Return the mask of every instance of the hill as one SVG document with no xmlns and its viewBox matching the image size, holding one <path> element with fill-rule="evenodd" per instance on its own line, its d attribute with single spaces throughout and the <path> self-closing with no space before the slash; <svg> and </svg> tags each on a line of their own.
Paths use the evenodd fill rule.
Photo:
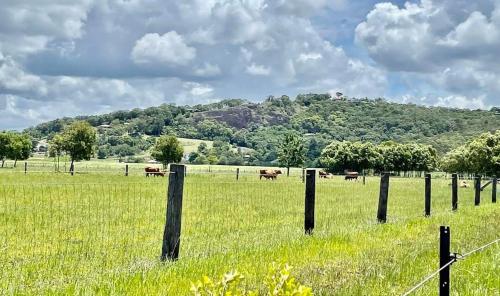
<svg viewBox="0 0 500 296">
<path fill-rule="evenodd" d="M 99 149 L 107 155 L 130 155 L 137 154 L 148 149 L 154 141 L 154 137 L 164 133 L 176 135 L 183 138 L 213 141 L 218 140 L 231 143 L 236 146 L 254 149 L 250 160 L 251 164 L 267 164 L 276 160 L 276 148 L 284 132 L 294 131 L 304 136 L 309 147 L 308 158 L 311 163 L 315 161 L 324 147 L 333 140 L 368 141 L 375 143 L 391 140 L 404 143 L 413 142 L 433 145 L 441 155 L 483 132 L 500 129 L 500 116 L 496 107 L 489 111 L 445 108 L 393 103 L 380 99 L 347 99 L 337 100 L 326 94 L 305 94 L 292 99 L 286 96 L 278 97 L 269 97 L 263 102 L 255 103 L 239 99 L 224 100 L 217 103 L 189 106 L 178 106 L 167 104 L 156 107 L 113 112 L 108 114 L 57 119 L 25 130 L 36 139 L 49 139 L 66 125 L 75 120 L 85 120 L 99 129 Z"/>
</svg>

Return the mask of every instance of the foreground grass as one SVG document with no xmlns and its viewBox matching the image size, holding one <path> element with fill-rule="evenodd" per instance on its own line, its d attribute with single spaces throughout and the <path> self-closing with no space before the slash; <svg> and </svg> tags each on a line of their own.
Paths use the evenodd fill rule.
<svg viewBox="0 0 500 296">
<path fill-rule="evenodd" d="M 216 277 L 232 269 L 245 274 L 247 287 L 259 289 L 270 262 L 286 262 L 294 266 L 293 274 L 304 284 L 312 287 L 316 295 L 383 295 L 400 294 L 438 267 L 439 225 L 450 225 L 452 233 L 452 251 L 462 253 L 500 237 L 500 210 L 498 204 L 491 204 L 489 192 L 484 191 L 482 205 L 474 208 L 472 189 L 460 189 L 459 212 L 450 212 L 450 190 L 447 180 L 434 180 L 432 217 L 423 218 L 423 179 L 391 178 L 388 224 L 380 225 L 375 221 L 379 184 L 378 178 L 368 178 L 365 187 L 359 182 L 344 182 L 340 177 L 332 180 L 319 180 L 317 184 L 316 227 L 313 236 L 303 236 L 303 185 L 298 177 L 282 178 L 275 182 L 258 180 L 256 176 L 249 174 L 236 181 L 233 175 L 214 174 L 188 175 L 185 188 L 181 250 L 181 259 L 173 263 L 162 263 L 158 260 L 165 216 L 166 179 L 104 174 L 79 174 L 73 177 L 60 174 L 23 174 L 0 173 L 0 264 L 3 268 L 0 278 L 0 290 L 5 294 L 83 294 L 182 295 L 189 294 L 190 284 L 205 275 Z M 452 292 L 461 295 L 498 295 L 500 287 L 500 249 L 497 245 L 452 266 Z M 420 295 L 436 295 L 438 283 L 434 279 L 415 294 Z"/>
</svg>

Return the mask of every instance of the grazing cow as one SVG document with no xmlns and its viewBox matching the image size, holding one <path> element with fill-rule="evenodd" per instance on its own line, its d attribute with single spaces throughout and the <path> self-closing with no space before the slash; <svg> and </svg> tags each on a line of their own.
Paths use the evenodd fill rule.
<svg viewBox="0 0 500 296">
<path fill-rule="evenodd" d="M 347 172 L 346 171 L 345 180 L 356 180 L 357 182 L 359 174 L 358 172 L 349 172 L 351 171 Z"/>
<path fill-rule="evenodd" d="M 145 171 L 146 177 L 150 177 L 148 176 L 153 175 L 154 177 L 159 176 L 163 177 L 165 176 L 164 172 L 161 172 L 159 168 L 147 167 L 146 166 Z"/>
<path fill-rule="evenodd" d="M 459 186 L 461 188 L 469 188 L 470 186 L 465 180 L 461 180 Z"/>
<path fill-rule="evenodd" d="M 322 170 L 320 170 L 319 173 L 319 178 L 323 178 L 327 179 L 328 177 L 328 179 L 333 177 L 333 175 Z"/>
<path fill-rule="evenodd" d="M 266 169 L 268 170 L 260 170 L 259 179 L 262 179 L 263 176 L 266 180 L 273 180 L 277 179 L 277 175 L 282 174 L 282 171 L 280 170 L 272 170 Z"/>
</svg>

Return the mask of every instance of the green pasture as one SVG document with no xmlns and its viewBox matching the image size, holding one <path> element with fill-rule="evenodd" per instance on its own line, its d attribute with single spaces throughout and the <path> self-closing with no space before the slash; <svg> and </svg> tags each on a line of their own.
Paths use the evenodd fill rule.
<svg viewBox="0 0 500 296">
<path fill-rule="evenodd" d="M 189 170 L 185 182 L 180 260 L 164 263 L 159 260 L 165 215 L 167 178 L 145 178 L 138 172 L 127 177 L 117 173 L 109 173 L 114 164 L 98 172 L 94 170 L 78 173 L 73 177 L 63 173 L 24 173 L 9 168 L 0 171 L 0 295 L 189 295 L 190 284 L 204 276 L 217 277 L 234 269 L 245 275 L 245 284 L 250 288 L 260 288 L 268 266 L 274 262 L 286 262 L 293 266 L 292 274 L 302 283 L 313 288 L 316 295 L 400 295 L 438 267 L 439 225 L 451 226 L 452 250 L 461 254 L 500 237 L 500 205 L 491 203 L 491 186 L 483 192 L 481 206 L 474 206 L 474 193 L 472 188 L 459 189 L 459 210 L 452 213 L 450 180 L 442 178 L 433 180 L 431 217 L 424 217 L 424 180 L 420 178 L 390 178 L 388 224 L 377 224 L 376 214 L 380 181 L 378 177 L 367 177 L 366 183 L 345 181 L 339 176 L 326 180 L 316 180 L 316 225 L 312 236 L 303 235 L 304 187 L 297 169 L 291 177 L 279 176 L 277 181 L 258 180 L 255 167 L 241 169 L 243 173 L 237 182 L 232 167 L 210 167 L 211 172 Z M 500 295 L 500 245 L 496 244 L 452 266 L 451 286 L 453 295 Z M 438 286 L 436 277 L 414 295 L 436 295 Z"/>
</svg>

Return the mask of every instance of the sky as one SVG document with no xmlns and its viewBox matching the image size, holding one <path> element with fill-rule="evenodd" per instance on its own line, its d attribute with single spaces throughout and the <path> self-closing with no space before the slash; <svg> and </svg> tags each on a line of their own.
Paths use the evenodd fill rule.
<svg viewBox="0 0 500 296">
<path fill-rule="evenodd" d="M 270 95 L 293 97 L 301 93 L 343 93 L 349 97 L 383 98 L 396 102 L 475 109 L 488 109 L 500 103 L 500 0 L 427 0 L 382 2 L 376 1 L 318 0 L 0 0 L 0 129 L 21 129 L 49 120 L 65 116 L 86 115 L 173 103 L 180 105 L 206 103 L 228 98 L 240 98 L 258 102 Z"/>
</svg>

